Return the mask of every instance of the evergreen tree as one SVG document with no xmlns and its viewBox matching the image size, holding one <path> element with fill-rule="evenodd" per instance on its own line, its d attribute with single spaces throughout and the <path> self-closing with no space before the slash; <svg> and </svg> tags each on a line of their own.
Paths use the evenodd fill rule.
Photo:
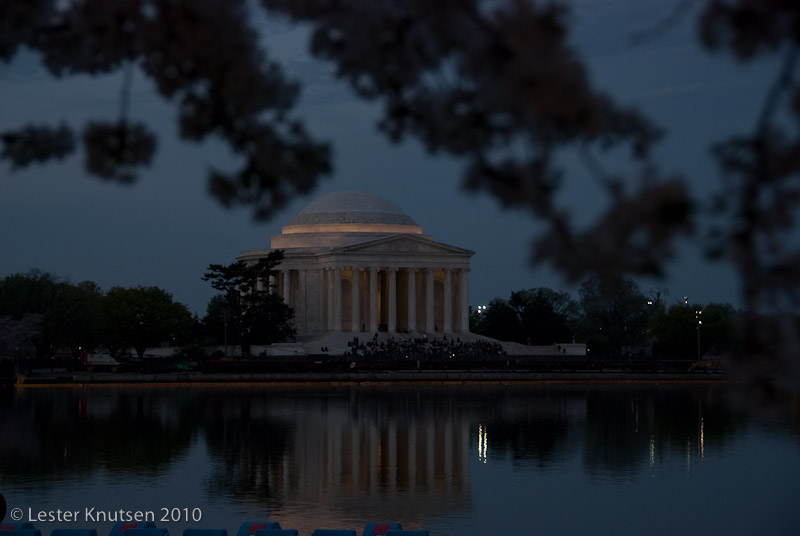
<svg viewBox="0 0 800 536">
<path fill-rule="evenodd" d="M 223 317 L 241 345 L 243 354 L 249 354 L 249 349 L 252 344 L 268 344 L 285 341 L 295 337 L 296 331 L 292 324 L 294 312 L 269 285 L 270 276 L 276 273 L 274 269 L 283 259 L 283 252 L 275 249 L 265 258 L 253 263 L 238 261 L 228 265 L 210 264 L 202 280 L 211 282 L 212 287 L 223 293 L 215 297 L 209 305 L 209 314 L 206 318 L 208 324 L 218 323 L 218 318 L 210 318 L 210 314 Z"/>
</svg>

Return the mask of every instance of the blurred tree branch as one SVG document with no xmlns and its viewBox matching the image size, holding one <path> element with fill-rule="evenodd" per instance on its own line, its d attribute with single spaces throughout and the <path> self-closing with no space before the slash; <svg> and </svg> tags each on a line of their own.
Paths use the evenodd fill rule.
<svg viewBox="0 0 800 536">
<path fill-rule="evenodd" d="M 453 156 L 464 163 L 463 185 L 468 190 L 488 192 L 505 206 L 523 208 L 545 224 L 532 246 L 533 260 L 551 263 L 572 282 L 594 276 L 609 280 L 624 274 L 661 274 L 672 254 L 676 238 L 694 233 L 700 203 L 690 194 L 690 178 L 664 172 L 648 156 L 662 131 L 639 111 L 621 106 L 591 85 L 585 64 L 569 45 L 569 10 L 561 3 L 536 1 L 424 0 L 260 0 L 264 10 L 311 26 L 311 53 L 334 64 L 338 75 L 362 97 L 383 104 L 378 127 L 393 142 L 416 137 L 431 151 Z M 22 45 L 40 52 L 44 64 L 55 77 L 79 73 L 100 74 L 135 65 L 177 109 L 181 137 L 198 141 L 214 135 L 227 142 L 244 162 L 237 172 L 210 171 L 210 192 L 226 206 L 245 204 L 266 218 L 295 194 L 309 191 L 330 168 L 328 146 L 313 139 L 300 122 L 289 117 L 299 89 L 270 58 L 248 21 L 248 2 L 221 0 L 91 0 L 19 2 L 0 0 L 0 58 L 8 61 Z M 800 87 L 794 75 L 800 34 L 800 4 L 789 0 L 709 0 L 700 7 L 698 38 L 709 51 L 728 52 L 744 63 L 783 54 L 786 60 L 753 133 L 736 133 L 713 148 L 723 176 L 708 250 L 711 258 L 727 260 L 739 270 L 746 309 L 753 311 L 795 305 L 800 297 L 800 251 L 794 249 L 800 166 Z M 150 159 L 156 135 L 124 116 L 120 123 L 94 123 L 83 135 L 88 167 L 94 174 L 129 183 Z M 75 148 L 70 127 L 27 127 L 3 134 L 3 156 L 16 167 L 49 157 L 62 157 Z M 576 225 L 569 202 L 557 197 L 566 182 L 582 179 L 565 175 L 560 159 L 577 151 L 590 170 L 598 170 L 604 198 L 597 200 L 599 215 L 587 224 Z M 608 176 L 596 163 L 610 152 L 627 155 L 633 171 L 626 177 Z M 689 3 L 678 0 L 663 24 L 672 25 Z M 766 330 L 753 330 L 752 348 L 765 350 Z"/>
<path fill-rule="evenodd" d="M 149 164 L 156 147 L 156 135 L 146 124 L 130 120 L 129 93 L 134 69 L 151 79 L 161 96 L 176 106 L 181 138 L 198 142 L 212 136 L 222 139 L 244 161 L 237 172 L 210 171 L 209 188 L 224 205 L 249 205 L 258 217 L 266 217 L 298 193 L 308 192 L 321 176 L 330 172 L 329 145 L 313 140 L 301 123 L 289 116 L 298 92 L 298 85 L 288 79 L 259 43 L 260 36 L 247 21 L 251 13 L 246 2 L 221 0 L 76 0 L 72 1 L 34 0 L 27 2 L 0 0 L 0 60 L 10 61 L 22 46 L 40 53 L 44 65 L 56 79 L 77 74 L 97 75 L 124 70 L 119 119 L 116 123 L 103 119 L 90 121 L 83 130 L 82 141 L 87 171 L 94 175 L 122 183 L 134 183 L 143 167 Z M 62 158 L 76 149 L 74 128 L 62 123 L 58 128 L 26 126 L 0 134 L 3 144 L 1 156 L 17 168 L 52 158 Z"/>
</svg>

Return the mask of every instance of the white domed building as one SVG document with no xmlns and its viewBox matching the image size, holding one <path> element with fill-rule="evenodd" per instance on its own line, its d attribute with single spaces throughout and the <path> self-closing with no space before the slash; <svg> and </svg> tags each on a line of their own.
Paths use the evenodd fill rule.
<svg viewBox="0 0 800 536">
<path fill-rule="evenodd" d="M 431 236 L 424 235 L 420 226 L 392 202 L 373 194 L 355 191 L 340 191 L 323 196 L 310 203 L 283 227 L 281 234 L 271 238 L 271 248 L 284 250 L 284 260 L 277 268 L 280 274 L 271 285 L 295 311 L 295 327 L 300 338 L 314 338 L 328 333 L 343 332 L 355 333 L 370 332 L 447 334 L 468 332 L 468 276 L 470 258 L 475 252 L 435 241 Z M 266 256 L 271 250 L 244 251 L 237 259 L 245 261 L 254 261 Z"/>
</svg>

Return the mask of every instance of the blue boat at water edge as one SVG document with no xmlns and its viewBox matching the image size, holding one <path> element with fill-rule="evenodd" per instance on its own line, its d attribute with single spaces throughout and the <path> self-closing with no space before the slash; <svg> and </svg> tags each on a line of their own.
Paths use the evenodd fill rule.
<svg viewBox="0 0 800 536">
<path fill-rule="evenodd" d="M 298 530 L 282 528 L 278 522 L 262 521 L 242 523 L 235 536 L 300 536 Z M 166 528 L 158 527 L 152 522 L 118 522 L 110 531 L 108 536 L 170 536 Z M 428 536 L 428 531 L 423 529 L 417 530 L 404 530 L 400 522 L 367 522 L 360 536 Z M 0 523 L 0 535 L 5 536 L 46 536 L 30 522 Z M 58 528 L 50 531 L 49 536 L 98 536 L 97 530 L 93 528 L 80 528 L 70 529 Z M 320 528 L 313 531 L 310 536 L 357 536 L 356 530 L 350 529 L 342 529 Z M 226 529 L 193 529 L 184 529 L 182 536 L 229 536 Z M 5 514 L 5 502 L 0 494 L 0 514 Z"/>
</svg>

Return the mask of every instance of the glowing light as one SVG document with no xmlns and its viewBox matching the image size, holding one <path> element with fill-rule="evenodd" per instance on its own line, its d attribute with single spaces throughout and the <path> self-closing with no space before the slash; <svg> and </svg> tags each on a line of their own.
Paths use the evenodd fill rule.
<svg viewBox="0 0 800 536">
<path fill-rule="evenodd" d="M 691 470 L 691 440 L 687 439 L 686 461 L 687 465 L 686 469 L 687 471 L 687 477 Z"/>
<path fill-rule="evenodd" d="M 700 421 L 700 433 L 699 438 L 700 456 L 702 460 L 704 457 L 704 420 L 701 416 Z"/>
<path fill-rule="evenodd" d="M 478 459 L 484 463 L 487 463 L 488 439 L 486 429 L 483 425 L 479 425 L 478 432 Z"/>
</svg>

